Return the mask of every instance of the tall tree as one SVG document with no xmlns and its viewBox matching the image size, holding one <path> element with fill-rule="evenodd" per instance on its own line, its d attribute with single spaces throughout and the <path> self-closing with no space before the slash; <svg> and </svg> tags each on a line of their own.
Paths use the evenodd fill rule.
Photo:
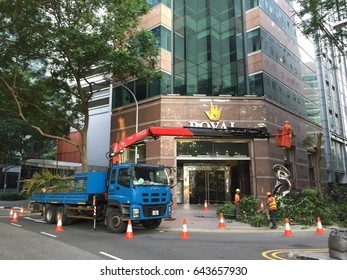
<svg viewBox="0 0 347 280">
<path fill-rule="evenodd" d="M 0 90 L 0 169 L 0 179 L 4 175 L 4 171 L 12 167 L 21 165 L 26 159 L 35 158 L 47 158 L 48 153 L 53 151 L 55 141 L 53 141 L 40 135 L 39 133 L 29 126 L 19 117 L 13 102 L 7 98 L 3 91 Z M 57 131 L 62 128 L 57 127 Z M 35 114 L 34 110 L 31 114 Z"/>
<path fill-rule="evenodd" d="M 347 2 L 344 0 L 297 0 L 299 7 L 297 13 L 302 20 L 299 24 L 302 28 L 303 34 L 320 41 L 325 41 L 333 44 L 340 48 L 340 49 L 344 47 L 344 42 L 347 38 L 347 28 L 344 28 L 345 25 L 338 26 L 337 23 L 347 19 Z"/>
<path fill-rule="evenodd" d="M 321 198 L 323 198 L 323 191 L 321 181 L 321 172 L 322 150 L 322 144 L 323 144 L 322 140 L 323 134 L 322 132 L 318 132 L 318 133 L 314 135 L 310 135 L 306 136 L 302 142 L 302 143 L 307 149 L 308 152 L 312 155 L 313 155 L 314 163 L 314 179 L 315 187 L 317 191 L 317 195 Z"/>
<path fill-rule="evenodd" d="M 80 152 L 83 170 L 87 171 L 88 167 L 87 154 L 87 136 L 89 124 L 89 116 L 88 105 L 94 94 L 93 81 L 92 76 L 96 74 L 112 80 L 125 81 L 130 77 L 149 78 L 154 77 L 157 63 L 158 47 L 154 36 L 148 31 L 139 28 L 140 18 L 149 11 L 149 6 L 145 0 L 6 0 L 0 2 L 0 58 L 2 62 L 0 66 L 0 87 L 14 100 L 21 118 L 28 124 L 42 135 L 53 139 L 65 141 L 77 147 Z M 81 145 L 70 140 L 66 135 L 64 125 L 76 129 L 81 135 Z M 62 128 L 59 132 L 52 128 L 57 126 Z M 36 110 L 36 114 L 30 114 L 31 110 Z"/>
</svg>

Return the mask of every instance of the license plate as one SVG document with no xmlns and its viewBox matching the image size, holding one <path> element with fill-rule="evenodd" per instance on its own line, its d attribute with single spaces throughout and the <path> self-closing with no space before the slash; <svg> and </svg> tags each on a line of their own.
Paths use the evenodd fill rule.
<svg viewBox="0 0 347 280">
<path fill-rule="evenodd" d="M 159 214 L 159 210 L 152 210 L 152 215 L 154 216 L 158 216 Z"/>
</svg>

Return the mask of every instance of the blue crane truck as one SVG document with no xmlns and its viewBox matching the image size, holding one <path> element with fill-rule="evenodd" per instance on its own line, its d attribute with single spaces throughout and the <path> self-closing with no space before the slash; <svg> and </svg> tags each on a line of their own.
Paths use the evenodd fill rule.
<svg viewBox="0 0 347 280">
<path fill-rule="evenodd" d="M 172 198 L 167 169 L 166 167 L 159 165 L 140 164 L 130 163 L 123 163 L 112 166 L 109 172 L 87 172 L 77 173 L 73 178 L 73 192 L 43 193 L 36 193 L 31 196 L 30 201 L 34 210 L 42 211 L 43 220 L 50 224 L 56 223 L 60 214 L 62 224 L 67 225 L 72 223 L 77 219 L 90 219 L 103 220 L 110 231 L 116 233 L 122 233 L 126 231 L 128 220 L 141 223 L 145 229 L 153 229 L 159 226 L 163 218 L 167 218 L 171 216 L 172 208 Z"/>
<path fill-rule="evenodd" d="M 175 127 L 150 127 L 113 143 L 108 154 L 110 161 L 109 172 L 95 172 L 77 173 L 74 178 L 73 192 L 55 193 L 36 193 L 30 198 L 34 209 L 42 212 L 43 218 L 47 223 L 55 223 L 60 216 L 63 224 L 69 224 L 78 219 L 94 219 L 94 225 L 96 220 L 103 220 L 110 231 L 116 233 L 125 232 L 129 218 L 134 222 L 140 222 L 146 229 L 153 229 L 159 226 L 163 218 L 170 218 L 172 211 L 172 197 L 171 190 L 174 181 L 169 180 L 167 167 L 160 165 L 129 163 L 121 163 L 121 156 L 125 148 L 147 141 L 149 137 L 155 140 L 162 136 L 170 136 L 186 138 L 211 138 L 216 137 L 221 138 L 271 138 L 265 127 L 251 128 L 236 128 L 220 129 L 188 127 L 179 128 Z"/>
</svg>

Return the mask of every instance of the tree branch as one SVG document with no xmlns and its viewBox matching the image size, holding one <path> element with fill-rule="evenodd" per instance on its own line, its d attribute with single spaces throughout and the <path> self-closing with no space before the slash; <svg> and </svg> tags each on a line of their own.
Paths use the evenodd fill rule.
<svg viewBox="0 0 347 280">
<path fill-rule="evenodd" d="M 20 102 L 20 99 L 18 95 L 15 91 L 8 83 L 4 78 L 0 76 L 0 78 L 4 83 L 11 94 L 16 104 L 18 111 L 18 113 L 22 120 L 26 123 L 31 127 L 37 131 L 43 136 L 49 138 L 66 142 L 74 146 L 82 153 L 82 149 L 80 145 L 66 138 L 59 136 L 46 133 L 39 127 L 33 124 L 24 116 Z"/>
</svg>

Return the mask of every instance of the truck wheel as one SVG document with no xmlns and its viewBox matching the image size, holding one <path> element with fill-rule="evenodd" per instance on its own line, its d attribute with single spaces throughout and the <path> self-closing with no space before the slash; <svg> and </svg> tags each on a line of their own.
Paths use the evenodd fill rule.
<svg viewBox="0 0 347 280">
<path fill-rule="evenodd" d="M 162 220 L 160 219 L 155 219 L 153 220 L 147 220 L 141 221 L 142 224 L 144 228 L 149 229 L 154 229 L 158 227 L 159 227 L 159 224 L 160 226 Z"/>
<path fill-rule="evenodd" d="M 56 211 L 57 207 L 52 205 L 46 205 L 44 213 L 44 219 L 48 224 L 52 224 L 56 222 Z"/>
<path fill-rule="evenodd" d="M 69 225 L 73 223 L 73 219 L 67 217 L 67 208 L 66 210 L 65 206 L 59 206 L 56 211 L 56 218 L 58 221 L 58 217 L 60 213 L 62 220 L 62 225 Z"/>
<path fill-rule="evenodd" d="M 122 215 L 119 209 L 113 209 L 111 210 L 110 210 L 107 216 L 106 221 L 107 228 L 112 232 L 115 233 L 124 233 L 126 230 L 127 226 L 127 222 L 123 221 L 122 220 Z"/>
</svg>

